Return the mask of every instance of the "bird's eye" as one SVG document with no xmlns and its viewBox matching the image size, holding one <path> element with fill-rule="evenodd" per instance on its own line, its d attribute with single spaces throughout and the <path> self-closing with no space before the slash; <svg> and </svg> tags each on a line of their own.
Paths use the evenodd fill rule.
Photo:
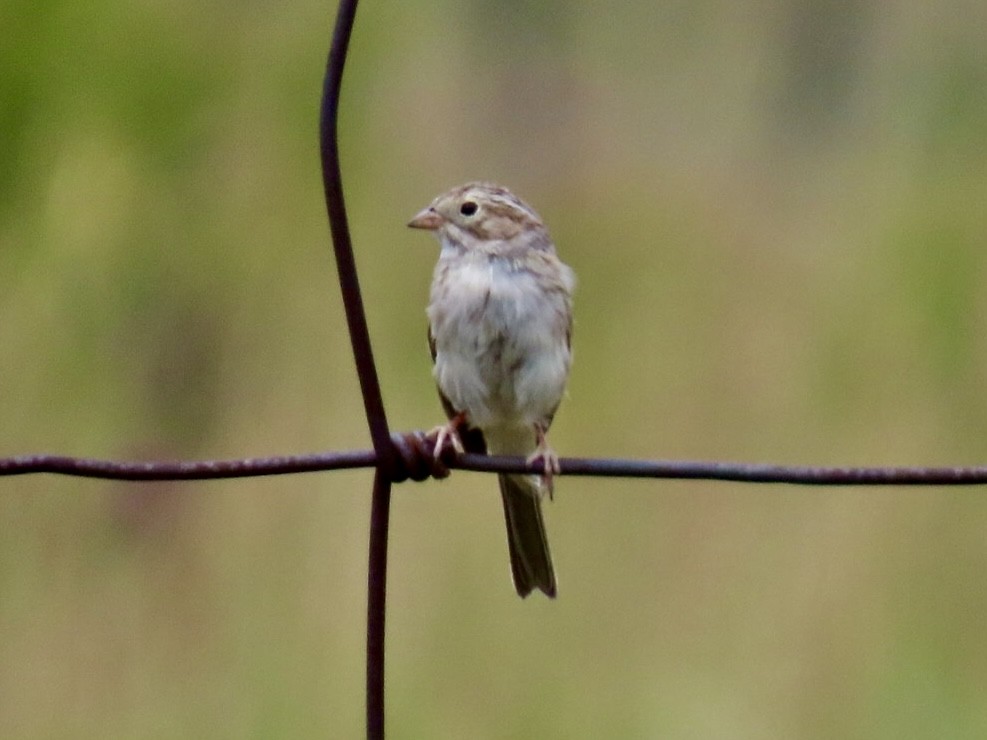
<svg viewBox="0 0 987 740">
<path fill-rule="evenodd" d="M 460 213 L 465 216 L 470 216 L 474 215 L 478 211 L 478 206 L 476 202 L 470 201 L 466 201 L 461 205 L 460 209 Z"/>
</svg>

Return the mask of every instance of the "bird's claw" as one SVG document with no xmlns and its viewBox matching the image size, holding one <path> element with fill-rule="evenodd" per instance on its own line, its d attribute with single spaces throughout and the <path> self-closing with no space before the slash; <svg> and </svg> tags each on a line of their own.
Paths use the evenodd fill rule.
<svg viewBox="0 0 987 740">
<path fill-rule="evenodd" d="M 526 462 L 531 465 L 541 461 L 542 473 L 540 477 L 543 490 L 547 492 L 550 500 L 554 497 L 554 475 L 561 473 L 561 466 L 557 455 L 548 444 L 545 430 L 541 426 L 536 426 L 537 446 L 536 450 L 526 458 Z"/>
<path fill-rule="evenodd" d="M 445 424 L 436 427 L 428 433 L 428 437 L 435 437 L 434 451 L 433 454 L 436 461 L 440 458 L 447 444 L 450 444 L 455 453 L 460 455 L 466 453 L 458 430 L 465 420 L 464 414 L 459 414 Z"/>
</svg>

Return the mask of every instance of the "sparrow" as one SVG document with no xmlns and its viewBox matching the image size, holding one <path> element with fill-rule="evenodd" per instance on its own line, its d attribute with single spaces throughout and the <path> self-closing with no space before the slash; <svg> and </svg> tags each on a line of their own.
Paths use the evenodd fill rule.
<svg viewBox="0 0 987 740">
<path fill-rule="evenodd" d="M 557 583 L 541 510 L 542 498 L 553 493 L 553 475 L 559 472 L 558 458 L 547 442 L 547 432 L 563 396 L 571 365 L 572 297 L 575 286 L 574 272 L 557 257 L 552 239 L 537 212 L 507 189 L 490 183 L 472 182 L 447 191 L 413 217 L 408 226 L 434 232 L 441 246 L 431 285 L 428 309 L 428 341 L 434 365 L 433 373 L 448 422 L 434 430 L 436 457 L 448 443 L 458 452 L 526 456 L 529 462 L 540 461 L 541 475 L 498 474 L 507 528 L 510 563 L 515 589 L 522 598 L 537 588 L 550 597 L 556 597 Z"/>
</svg>

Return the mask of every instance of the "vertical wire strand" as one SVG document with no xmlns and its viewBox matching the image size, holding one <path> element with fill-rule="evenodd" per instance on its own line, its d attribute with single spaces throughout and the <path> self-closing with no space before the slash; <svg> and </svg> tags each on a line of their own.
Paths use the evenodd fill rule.
<svg viewBox="0 0 987 740">
<path fill-rule="evenodd" d="M 372 442 L 384 470 L 393 471 L 396 459 L 392 445 L 365 315 L 348 225 L 342 186 L 338 146 L 338 117 L 341 80 L 358 0 L 341 0 L 326 67 L 320 114 L 320 147 L 325 198 L 346 318 Z"/>
<path fill-rule="evenodd" d="M 391 483 L 378 468 L 375 474 L 371 518 L 370 547 L 370 567 L 368 573 L 367 634 L 366 715 L 367 737 L 371 740 L 384 740 L 384 654 L 387 553 Z"/>
<path fill-rule="evenodd" d="M 397 472 L 398 457 L 391 440 L 372 351 L 350 237 L 343 195 L 337 136 L 340 91 L 344 65 L 356 12 L 357 0 L 340 0 L 333 37 L 328 56 L 320 110 L 320 148 L 325 198 L 342 297 L 368 424 L 377 462 L 372 496 L 368 574 L 366 697 L 367 736 L 373 740 L 384 738 L 384 633 L 386 600 L 387 541 L 391 483 Z"/>
</svg>

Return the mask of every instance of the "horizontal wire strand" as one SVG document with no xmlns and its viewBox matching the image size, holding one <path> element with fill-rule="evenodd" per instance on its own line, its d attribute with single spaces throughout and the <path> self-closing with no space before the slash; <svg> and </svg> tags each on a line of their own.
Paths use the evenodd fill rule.
<svg viewBox="0 0 987 740">
<path fill-rule="evenodd" d="M 582 476 L 722 481 L 826 486 L 921 485 L 987 485 L 987 466 L 953 467 L 877 467 L 799 466 L 758 463 L 564 457 L 560 459 L 561 476 Z M 352 450 L 234 460 L 173 461 L 117 461 L 42 454 L 0 458 L 0 476 L 47 473 L 100 479 L 146 481 L 228 479 L 375 467 L 379 463 L 374 450 Z M 456 455 L 446 450 L 440 461 L 434 459 L 430 440 L 419 431 L 410 435 L 393 435 L 406 471 L 395 480 L 443 477 L 452 469 L 491 473 L 539 473 L 542 469 L 539 461 L 529 462 L 520 457 L 488 456 L 473 454 Z M 414 465 L 421 465 L 428 474 L 410 475 L 407 470 Z M 416 440 L 414 445 L 401 444 L 409 438 Z"/>
</svg>

